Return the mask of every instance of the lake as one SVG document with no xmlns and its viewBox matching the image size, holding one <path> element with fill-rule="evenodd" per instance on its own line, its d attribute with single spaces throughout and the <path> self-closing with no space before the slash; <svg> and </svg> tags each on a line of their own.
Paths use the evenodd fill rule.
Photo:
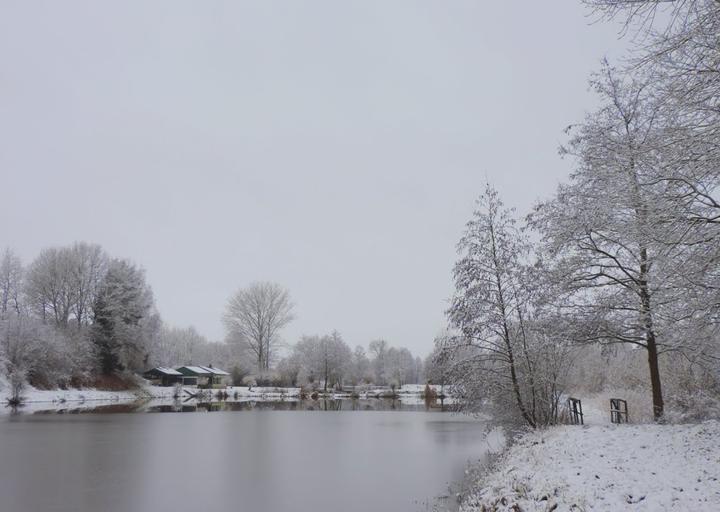
<svg viewBox="0 0 720 512">
<path fill-rule="evenodd" d="M 0 510 L 6 512 L 87 511 L 122 512 L 176 511 L 321 512 L 330 511 L 363 512 L 390 511 L 396 512 L 432 510 L 433 498 L 447 493 L 449 484 L 461 480 L 468 463 L 484 459 L 490 447 L 499 447 L 503 439 L 497 434 L 488 437 L 483 422 L 453 413 L 416 410 L 358 410 L 321 407 L 314 410 L 296 406 L 291 410 L 271 410 L 278 406 L 258 407 L 210 412 L 200 407 L 190 414 L 158 412 L 178 410 L 151 404 L 136 409 L 144 412 L 107 412 L 102 408 L 76 414 L 0 414 Z"/>
</svg>

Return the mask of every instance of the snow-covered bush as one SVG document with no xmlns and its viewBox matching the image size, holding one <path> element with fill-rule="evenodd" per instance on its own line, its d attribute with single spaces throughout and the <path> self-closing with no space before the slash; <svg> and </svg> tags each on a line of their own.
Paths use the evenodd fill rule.
<svg viewBox="0 0 720 512">
<path fill-rule="evenodd" d="M 9 395 L 6 402 L 10 405 L 15 406 L 21 405 L 23 400 L 22 392 L 25 387 L 25 384 L 27 376 L 23 370 L 19 368 L 11 367 L 8 371 L 7 377 L 9 384 Z"/>
<path fill-rule="evenodd" d="M 257 374 L 253 376 L 257 386 L 262 387 L 279 387 L 283 385 L 283 380 L 280 374 L 276 372 L 263 372 Z"/>
<path fill-rule="evenodd" d="M 710 419 L 720 419 L 720 375 L 717 370 L 711 366 L 695 363 L 686 359 L 666 359 L 663 365 L 667 376 L 665 381 L 669 412 L 667 419 L 674 422 L 698 421 Z"/>
<path fill-rule="evenodd" d="M 248 387 L 250 388 L 258 386 L 255 376 L 249 375 L 244 377 L 243 376 L 242 383 L 243 385 Z"/>
<path fill-rule="evenodd" d="M 62 331 L 31 317 L 13 314 L 4 317 L 0 322 L 0 350 L 5 368 L 5 374 L 9 376 L 11 372 L 20 372 L 32 386 L 47 389 L 60 387 L 65 388 L 71 385 L 82 385 L 88 383 L 95 368 L 94 352 L 84 331 Z"/>
</svg>

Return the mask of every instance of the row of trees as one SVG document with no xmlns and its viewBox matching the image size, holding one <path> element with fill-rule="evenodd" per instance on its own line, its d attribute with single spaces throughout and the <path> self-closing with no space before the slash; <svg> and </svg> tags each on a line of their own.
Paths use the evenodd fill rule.
<svg viewBox="0 0 720 512">
<path fill-rule="evenodd" d="M 176 329 L 163 325 L 155 308 L 152 291 L 146 282 L 144 272 L 130 261 L 110 257 L 99 245 L 76 243 L 69 246 L 44 249 L 27 267 L 9 248 L 0 256 L 0 373 L 17 388 L 25 382 L 44 388 L 79 386 L 96 383 L 100 377 L 140 371 L 150 365 L 204 363 L 228 359 L 224 347 L 209 343 L 192 329 Z"/>
<path fill-rule="evenodd" d="M 453 272 L 457 291 L 448 314 L 455 333 L 438 340 L 442 356 L 448 360 L 457 384 L 471 404 L 487 399 L 510 403 L 524 421 L 532 426 L 557 422 L 558 400 L 564 387 L 579 383 L 566 381 L 578 346 L 592 343 L 625 345 L 645 354 L 646 374 L 655 419 L 663 418 L 666 408 L 666 377 L 682 372 L 701 390 L 719 394 L 720 375 L 718 333 L 720 307 L 720 73 L 720 3 L 713 0 L 669 1 L 669 13 L 657 14 L 663 3 L 647 0 L 587 0 L 600 14 L 612 17 L 627 15 L 627 28 L 645 31 L 642 48 L 637 48 L 628 66 L 617 70 L 606 62 L 590 82 L 600 98 L 600 107 L 568 130 L 570 142 L 560 151 L 576 164 L 568 182 L 559 186 L 553 198 L 539 204 L 521 225 L 494 190 L 488 186 L 459 246 L 461 257 Z M 657 20 L 670 20 L 660 27 Z"/>
<path fill-rule="evenodd" d="M 348 382 L 356 383 L 401 384 L 420 381 L 422 362 L 405 349 L 391 347 L 383 340 L 371 342 L 367 356 L 364 348 L 358 346 L 353 353 L 337 331 L 325 336 L 306 336 L 286 351 L 279 333 L 293 318 L 293 305 L 287 290 L 274 283 L 255 283 L 237 292 L 230 300 L 223 318 L 228 334 L 225 343 L 210 342 L 193 328 L 179 328 L 165 325 L 156 311 L 152 292 L 141 269 L 129 261 L 110 257 L 99 245 L 76 243 L 69 246 L 44 249 L 27 267 L 9 248 L 0 257 L 0 374 L 19 387 L 26 381 L 37 387 L 48 388 L 97 384 L 101 377 L 137 373 L 150 367 L 196 364 L 211 364 L 231 370 L 238 385 L 245 377 L 264 378 L 276 385 L 319 384 L 330 387 Z"/>
<path fill-rule="evenodd" d="M 335 331 L 328 335 L 303 336 L 293 348 L 290 354 L 279 362 L 278 371 L 290 385 L 320 384 L 325 391 L 348 384 L 353 386 L 367 384 L 388 385 L 392 387 L 398 387 L 406 384 L 423 382 L 423 361 L 419 358 L 414 357 L 408 349 L 391 347 L 385 340 L 374 340 L 369 345 L 369 351 L 359 344 L 353 351 L 339 333 Z"/>
<path fill-rule="evenodd" d="M 128 260 L 111 258 L 99 245 L 76 243 L 70 246 L 45 249 L 26 267 L 10 249 L 5 250 L 0 259 L 0 374 L 19 387 L 26 382 L 41 388 L 79 386 L 109 382 L 102 377 L 137 373 L 154 366 L 170 366 L 200 364 L 231 368 L 240 378 L 253 369 L 253 356 L 264 369 L 276 347 L 269 341 L 252 356 L 236 344 L 210 342 L 193 328 L 179 328 L 164 324 L 156 310 L 152 292 L 141 269 Z M 276 339 L 276 325 L 269 333 L 268 339 Z M 263 290 L 274 289 L 274 285 L 262 285 Z"/>
<path fill-rule="evenodd" d="M 139 368 L 147 359 L 145 345 L 158 329 L 159 319 L 155 311 L 152 293 L 145 280 L 143 271 L 127 260 L 110 258 L 98 245 L 77 243 L 70 246 L 43 250 L 33 262 L 25 268 L 19 258 L 7 248 L 0 259 L 0 361 L 10 381 L 19 382 L 25 379 L 36 385 L 47 387 L 84 383 L 99 373 L 106 374 Z"/>
<path fill-rule="evenodd" d="M 231 350 L 246 361 L 255 361 L 252 368 L 242 367 L 242 374 L 251 374 L 251 378 L 277 384 L 290 385 L 321 383 L 325 390 L 345 383 L 358 384 L 367 383 L 400 385 L 420 382 L 422 371 L 422 360 L 414 357 L 408 349 L 391 347 L 385 340 L 376 340 L 370 343 L 367 351 L 361 345 L 352 350 L 337 331 L 327 335 L 304 336 L 290 349 L 285 357 L 279 358 L 280 351 L 284 348 L 280 334 L 283 328 L 294 319 L 293 306 L 288 290 L 275 283 L 258 282 L 239 290 L 229 299 L 223 317 L 227 335 L 226 341 Z"/>
</svg>

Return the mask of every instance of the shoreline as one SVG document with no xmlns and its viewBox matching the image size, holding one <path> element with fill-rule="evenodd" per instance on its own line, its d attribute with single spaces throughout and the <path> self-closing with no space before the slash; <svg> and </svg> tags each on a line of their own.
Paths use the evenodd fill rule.
<svg viewBox="0 0 720 512">
<path fill-rule="evenodd" d="M 67 409 L 69 405 L 79 405 L 88 404 L 99 407 L 105 404 L 130 404 L 142 401 L 175 401 L 212 402 L 221 401 L 230 403 L 254 401 L 271 402 L 339 400 L 397 400 L 407 405 L 417 405 L 425 403 L 418 386 L 414 385 L 399 389 L 392 397 L 381 393 L 363 392 L 354 397 L 351 393 L 338 392 L 318 393 L 316 398 L 302 397 L 301 388 L 256 387 L 250 388 L 243 386 L 229 386 L 225 388 L 204 390 L 193 387 L 184 387 L 178 396 L 175 387 L 144 385 L 134 389 L 114 391 L 91 388 L 60 390 L 42 390 L 30 388 L 22 393 L 23 401 L 15 410 L 22 412 L 49 411 L 56 409 Z M 13 412 L 13 406 L 7 405 L 0 409 L 0 414 Z M 195 397 L 191 395 L 201 391 L 210 392 L 209 397 Z M 448 398 L 443 401 L 447 405 L 452 404 L 452 399 Z M 4 402 L 7 397 L 0 395 Z"/>
</svg>

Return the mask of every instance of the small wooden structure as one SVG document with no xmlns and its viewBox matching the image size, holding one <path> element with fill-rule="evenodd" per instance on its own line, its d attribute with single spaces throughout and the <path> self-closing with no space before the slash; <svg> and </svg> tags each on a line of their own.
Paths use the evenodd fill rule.
<svg viewBox="0 0 720 512">
<path fill-rule="evenodd" d="M 610 411 L 611 423 L 628 423 L 628 411 L 627 404 L 626 400 L 617 398 L 610 398 Z"/>
<path fill-rule="evenodd" d="M 183 374 L 171 368 L 161 367 L 156 367 L 146 371 L 142 377 L 148 380 L 155 385 L 164 386 L 170 386 L 183 383 Z"/>
<path fill-rule="evenodd" d="M 584 421 L 581 400 L 571 397 L 567 398 L 567 404 L 570 424 L 577 425 L 583 425 Z"/>
<path fill-rule="evenodd" d="M 184 366 L 176 369 L 183 375 L 185 385 L 196 385 L 200 388 L 215 389 L 225 387 L 229 381 L 230 375 L 229 373 L 217 368 L 213 368 L 212 365 L 206 366 Z M 194 380 L 192 384 L 188 381 Z"/>
</svg>

